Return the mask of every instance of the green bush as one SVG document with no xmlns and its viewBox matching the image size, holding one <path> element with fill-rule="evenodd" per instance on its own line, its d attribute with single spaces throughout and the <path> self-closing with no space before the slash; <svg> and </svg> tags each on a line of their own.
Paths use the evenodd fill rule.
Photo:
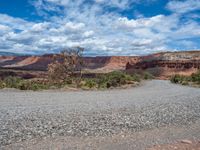
<svg viewBox="0 0 200 150">
<path fill-rule="evenodd" d="M 141 80 L 141 76 L 137 74 L 132 74 L 134 75 L 131 75 L 133 81 L 140 82 Z"/>
<path fill-rule="evenodd" d="M 89 88 L 95 88 L 97 85 L 97 81 L 96 83 L 95 79 L 86 79 L 85 82 L 86 83 L 82 86 L 85 86 Z"/>
<path fill-rule="evenodd" d="M 185 85 L 189 85 L 189 82 L 187 81 L 182 81 L 182 83 L 180 84 Z"/>
<path fill-rule="evenodd" d="M 200 84 L 200 72 L 199 70 L 196 74 L 192 74 L 191 77 L 192 82 L 198 82 L 196 83 Z"/>
<path fill-rule="evenodd" d="M 153 79 L 154 77 L 151 73 L 147 72 L 144 72 L 143 78 L 146 80 Z"/>
<path fill-rule="evenodd" d="M 130 83 L 130 81 L 134 81 L 139 82 L 140 80 L 138 76 L 136 75 L 130 75 L 119 71 L 115 71 L 104 75 L 99 76 L 97 79 L 98 88 L 105 88 L 116 87 L 127 84 L 128 83 Z"/>
<path fill-rule="evenodd" d="M 21 78 L 9 76 L 9 77 L 6 78 L 2 81 L 5 83 L 6 87 L 11 88 L 18 88 L 19 85 L 22 79 Z"/>
<path fill-rule="evenodd" d="M 172 79 L 170 79 L 172 83 L 176 83 L 184 85 L 188 85 L 189 83 L 200 84 L 200 71 L 196 73 L 194 73 L 190 76 L 175 75 L 170 78 Z"/>
<path fill-rule="evenodd" d="M 32 81 L 23 81 L 19 84 L 18 88 L 21 90 L 31 90 L 35 91 L 45 89 L 49 89 L 50 85 L 41 83 L 39 83 Z"/>
<path fill-rule="evenodd" d="M 172 76 L 170 80 L 171 80 L 172 83 L 182 83 L 184 79 L 184 77 L 180 75 L 176 74 L 177 75 Z"/>
<path fill-rule="evenodd" d="M 1 79 L 0 84 L 0 89 L 2 89 L 6 87 L 5 81 L 4 83 Z"/>
<path fill-rule="evenodd" d="M 72 79 L 68 78 L 64 80 L 64 83 L 67 84 L 72 84 L 73 83 L 73 79 L 71 78 Z"/>
</svg>

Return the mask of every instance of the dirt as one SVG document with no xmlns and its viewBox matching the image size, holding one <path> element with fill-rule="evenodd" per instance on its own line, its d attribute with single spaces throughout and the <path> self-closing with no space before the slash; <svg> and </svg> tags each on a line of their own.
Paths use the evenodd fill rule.
<svg viewBox="0 0 200 150">
<path fill-rule="evenodd" d="M 173 144 L 157 145 L 156 145 L 153 147 L 146 150 L 200 150 L 200 141 L 194 141 L 186 140 L 183 140 L 179 141 Z"/>
</svg>

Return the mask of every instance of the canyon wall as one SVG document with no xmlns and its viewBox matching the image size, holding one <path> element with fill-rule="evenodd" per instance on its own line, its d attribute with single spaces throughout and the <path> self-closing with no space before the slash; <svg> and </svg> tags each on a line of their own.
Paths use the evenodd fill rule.
<svg viewBox="0 0 200 150">
<path fill-rule="evenodd" d="M 83 58 L 84 62 L 84 69 L 90 72 L 103 73 L 112 71 L 117 70 L 128 70 L 126 71 L 134 70 L 152 70 L 155 72 L 159 72 L 159 75 L 170 75 L 176 73 L 181 73 L 190 74 L 200 69 L 200 51 L 190 51 L 186 52 L 167 52 L 154 54 L 146 56 L 119 56 L 85 57 Z M 0 56 L 0 67 L 6 69 L 26 70 L 39 71 L 46 71 L 49 65 L 53 60 L 53 55 L 49 54 L 50 55 L 36 56 Z"/>
<path fill-rule="evenodd" d="M 44 55 L 42 56 L 15 56 L 17 57 L 11 56 L 0 56 L 0 67 L 3 68 L 11 69 L 34 70 L 46 71 L 48 67 L 48 63 L 49 65 L 53 60 L 53 55 Z M 95 71 L 104 72 L 116 70 L 125 70 L 126 64 L 129 62 L 133 64 L 134 63 L 138 62 L 138 58 L 140 57 L 136 57 L 132 56 L 133 57 L 125 56 L 110 56 L 106 57 L 101 56 L 103 57 L 84 57 L 83 59 L 84 65 L 84 69 L 91 71 Z"/>
<path fill-rule="evenodd" d="M 189 75 L 193 73 L 194 73 L 200 69 L 200 51 L 191 51 L 189 52 L 172 52 L 160 53 L 152 55 L 141 57 L 141 59 L 136 63 L 132 63 L 128 62 L 126 66 L 126 70 L 147 70 L 147 71 L 151 70 L 154 74 L 158 74 L 158 76 L 170 76 L 174 74 L 180 74 Z"/>
</svg>

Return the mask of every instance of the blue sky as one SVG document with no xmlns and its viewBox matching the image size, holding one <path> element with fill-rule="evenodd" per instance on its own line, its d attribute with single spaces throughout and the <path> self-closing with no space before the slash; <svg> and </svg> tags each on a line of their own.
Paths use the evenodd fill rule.
<svg viewBox="0 0 200 150">
<path fill-rule="evenodd" d="M 13 0 L 1 0 L 0 5 L 0 51 L 20 53 L 35 54 L 54 53 L 66 48 L 80 46 L 85 48 L 85 54 L 94 56 L 99 55 L 144 55 L 157 52 L 166 51 L 196 50 L 200 50 L 200 0 Z"/>
</svg>

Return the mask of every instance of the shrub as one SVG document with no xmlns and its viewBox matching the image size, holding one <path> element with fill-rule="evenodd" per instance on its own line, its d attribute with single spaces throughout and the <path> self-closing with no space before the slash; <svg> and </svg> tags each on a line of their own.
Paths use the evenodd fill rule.
<svg viewBox="0 0 200 150">
<path fill-rule="evenodd" d="M 71 78 L 67 78 L 64 80 L 64 84 L 72 84 L 73 83 L 73 79 Z"/>
<path fill-rule="evenodd" d="M 83 61 L 82 57 L 84 49 L 84 48 L 79 47 L 75 47 L 73 48 L 69 48 L 64 50 L 59 54 L 54 56 L 54 61 L 50 64 L 48 66 L 48 73 L 49 79 L 53 82 L 63 82 L 64 80 L 72 78 L 76 76 L 74 83 L 79 87 L 81 82 L 82 74 Z"/>
<path fill-rule="evenodd" d="M 5 81 L 4 83 L 1 79 L 0 84 L 0 89 L 2 89 L 6 87 Z"/>
<path fill-rule="evenodd" d="M 38 83 L 34 81 L 23 81 L 19 84 L 18 88 L 21 90 L 33 90 L 34 91 L 44 89 L 48 89 L 49 87 L 49 85 L 45 85 L 44 83 Z"/>
<path fill-rule="evenodd" d="M 200 72 L 199 70 L 196 74 L 192 74 L 191 77 L 192 82 L 198 82 L 196 83 L 200 84 Z"/>
<path fill-rule="evenodd" d="M 97 81 L 94 79 L 86 79 L 84 85 L 82 86 L 85 86 L 89 88 L 95 88 L 97 85 Z"/>
<path fill-rule="evenodd" d="M 182 81 L 182 83 L 180 84 L 185 85 L 189 85 L 188 81 Z"/>
<path fill-rule="evenodd" d="M 177 75 L 172 76 L 170 80 L 171 80 L 172 83 L 182 83 L 183 79 L 183 76 L 179 75 L 175 74 Z"/>
<path fill-rule="evenodd" d="M 138 81 L 136 82 L 140 81 L 139 77 L 136 75 L 130 75 L 119 71 L 115 71 L 104 75 L 102 75 L 99 77 L 97 79 L 98 88 L 105 88 L 116 87 L 127 84 L 128 83 L 132 83 L 129 81 Z"/>
<path fill-rule="evenodd" d="M 196 73 L 194 73 L 190 76 L 186 76 L 176 75 L 172 76 L 170 80 L 171 80 L 172 83 L 177 83 L 185 85 L 188 85 L 189 83 L 200 84 L 200 71 Z"/>
<path fill-rule="evenodd" d="M 4 82 L 6 87 L 11 88 L 18 88 L 19 84 L 20 83 L 22 79 L 21 78 L 9 76 L 9 77 L 6 78 L 2 81 Z"/>
<path fill-rule="evenodd" d="M 146 80 L 151 79 L 155 78 L 154 77 L 151 73 L 147 72 L 144 72 L 143 78 Z"/>
<path fill-rule="evenodd" d="M 132 80 L 133 81 L 140 82 L 141 80 L 141 76 L 138 74 L 133 74 L 132 76 L 131 74 Z"/>
</svg>

